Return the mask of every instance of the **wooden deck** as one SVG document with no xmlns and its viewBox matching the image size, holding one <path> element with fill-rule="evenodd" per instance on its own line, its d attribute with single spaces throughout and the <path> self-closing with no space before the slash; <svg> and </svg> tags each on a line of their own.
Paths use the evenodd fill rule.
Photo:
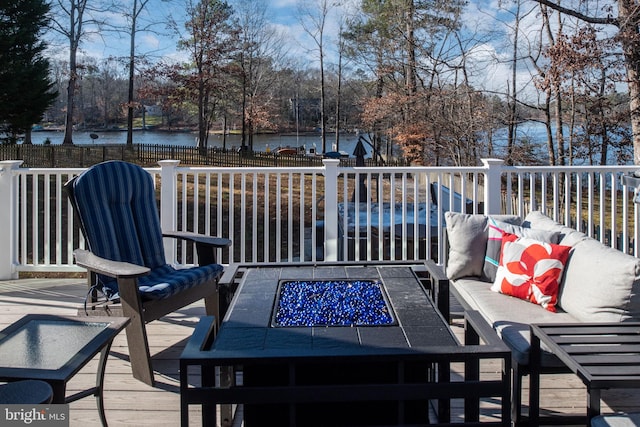
<svg viewBox="0 0 640 427">
<path fill-rule="evenodd" d="M 154 389 L 134 379 L 131 374 L 125 336 L 122 332 L 114 342 L 107 366 L 105 385 L 105 405 L 108 422 L 112 426 L 178 426 L 180 421 L 178 359 L 184 346 L 200 316 L 204 314 L 203 304 L 194 304 L 149 325 L 148 330 L 157 384 Z M 5 327 L 28 313 L 41 313 L 67 315 L 75 315 L 82 306 L 86 289 L 84 279 L 23 279 L 0 282 L 0 327 Z M 572 375 L 542 376 L 541 405 L 545 412 L 572 413 L 584 411 L 586 403 L 585 389 L 580 380 Z M 603 392 L 603 412 L 640 410 L 640 390 L 614 390 Z M 100 426 L 95 400 L 90 397 L 70 404 L 70 426 Z M 69 384 L 68 393 L 86 388 L 94 384 L 97 360 L 93 360 Z M 495 402 L 488 401 L 483 403 L 482 417 L 489 419 L 499 415 L 499 410 Z M 487 364 L 482 366 L 482 375 L 496 375 L 498 366 Z M 193 407 L 190 414 L 191 425 L 199 425 L 199 411 Z M 463 330 L 461 321 L 455 321 L 453 327 L 458 336 L 462 337 Z M 461 404 L 454 404 L 453 414 L 461 413 Z M 525 392 L 524 401 L 528 399 Z"/>
</svg>

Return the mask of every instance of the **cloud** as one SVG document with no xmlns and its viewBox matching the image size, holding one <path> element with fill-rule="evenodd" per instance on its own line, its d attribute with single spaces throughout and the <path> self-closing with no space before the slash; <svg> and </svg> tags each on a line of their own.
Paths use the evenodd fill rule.
<svg viewBox="0 0 640 427">
<path fill-rule="evenodd" d="M 510 87 L 513 82 L 514 77 L 512 57 L 510 53 L 497 50 L 495 46 L 489 43 L 485 43 L 474 47 L 467 54 L 467 65 L 470 71 L 471 79 L 471 84 L 475 87 L 494 94 L 503 96 L 510 91 Z M 534 73 L 528 68 L 528 64 L 524 60 L 520 60 L 517 64 L 515 72 L 516 88 L 520 99 L 529 101 L 537 97 L 538 93 L 533 84 L 532 76 Z"/>
<path fill-rule="evenodd" d="M 295 8 L 300 0 L 272 0 L 268 3 L 276 9 L 285 8 Z"/>
</svg>

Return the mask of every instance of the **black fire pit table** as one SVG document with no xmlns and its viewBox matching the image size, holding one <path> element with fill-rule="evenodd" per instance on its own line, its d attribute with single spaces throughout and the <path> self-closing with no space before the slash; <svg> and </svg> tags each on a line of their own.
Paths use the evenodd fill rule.
<svg viewBox="0 0 640 427">
<path fill-rule="evenodd" d="M 478 418 L 477 404 L 480 396 L 499 396 L 508 404 L 504 412 L 508 415 L 509 387 L 506 375 L 497 381 L 477 382 L 477 369 L 470 368 L 466 378 L 474 383 L 450 382 L 450 362 L 477 362 L 482 358 L 502 359 L 505 367 L 509 367 L 509 352 L 498 340 L 484 353 L 479 346 L 463 346 L 459 344 L 447 322 L 437 310 L 410 266 L 303 266 L 250 268 L 246 271 L 214 342 L 212 338 L 213 319 L 209 317 L 201 321 L 181 356 L 181 384 L 182 424 L 188 426 L 188 404 L 203 404 L 203 424 L 215 424 L 216 405 L 243 404 L 244 425 L 248 427 L 265 424 L 283 426 L 428 424 L 431 400 L 439 402 L 434 408 L 440 422 L 448 422 L 450 418 L 449 400 L 454 397 L 470 398 L 477 406 L 469 405 L 469 418 Z M 201 367 L 201 385 L 190 385 L 190 368 Z M 230 384 L 225 384 L 224 377 L 233 368 L 237 369 Z M 220 369 L 222 380 L 215 381 L 215 368 Z"/>
</svg>

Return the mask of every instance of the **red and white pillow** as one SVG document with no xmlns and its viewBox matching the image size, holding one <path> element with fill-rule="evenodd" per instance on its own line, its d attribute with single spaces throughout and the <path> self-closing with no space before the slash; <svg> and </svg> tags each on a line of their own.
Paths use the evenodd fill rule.
<svg viewBox="0 0 640 427">
<path fill-rule="evenodd" d="M 516 234 L 521 237 L 525 237 L 544 242 L 557 244 L 561 233 L 544 230 L 519 226 L 501 221 L 489 216 L 487 220 L 488 230 L 488 238 L 485 255 L 483 270 L 481 278 L 485 281 L 491 282 L 495 281 L 497 269 L 499 264 L 502 242 L 502 237 L 504 233 Z"/>
<path fill-rule="evenodd" d="M 540 305 L 548 311 L 555 312 L 562 273 L 572 247 L 549 243 L 508 233 L 503 233 L 500 260 L 495 280 L 491 288 L 493 291 L 517 297 Z"/>
</svg>

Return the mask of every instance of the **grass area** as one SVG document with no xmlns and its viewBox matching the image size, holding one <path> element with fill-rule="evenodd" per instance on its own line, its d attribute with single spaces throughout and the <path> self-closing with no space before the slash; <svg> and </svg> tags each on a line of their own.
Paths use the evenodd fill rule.
<svg viewBox="0 0 640 427">
<path fill-rule="evenodd" d="M 158 116 L 146 116 L 144 124 L 148 127 L 150 127 L 162 125 L 162 118 Z M 142 118 L 134 118 L 133 123 L 134 128 L 139 128 L 143 127 L 143 123 Z M 124 124 L 123 127 L 126 128 L 126 124 Z"/>
</svg>

